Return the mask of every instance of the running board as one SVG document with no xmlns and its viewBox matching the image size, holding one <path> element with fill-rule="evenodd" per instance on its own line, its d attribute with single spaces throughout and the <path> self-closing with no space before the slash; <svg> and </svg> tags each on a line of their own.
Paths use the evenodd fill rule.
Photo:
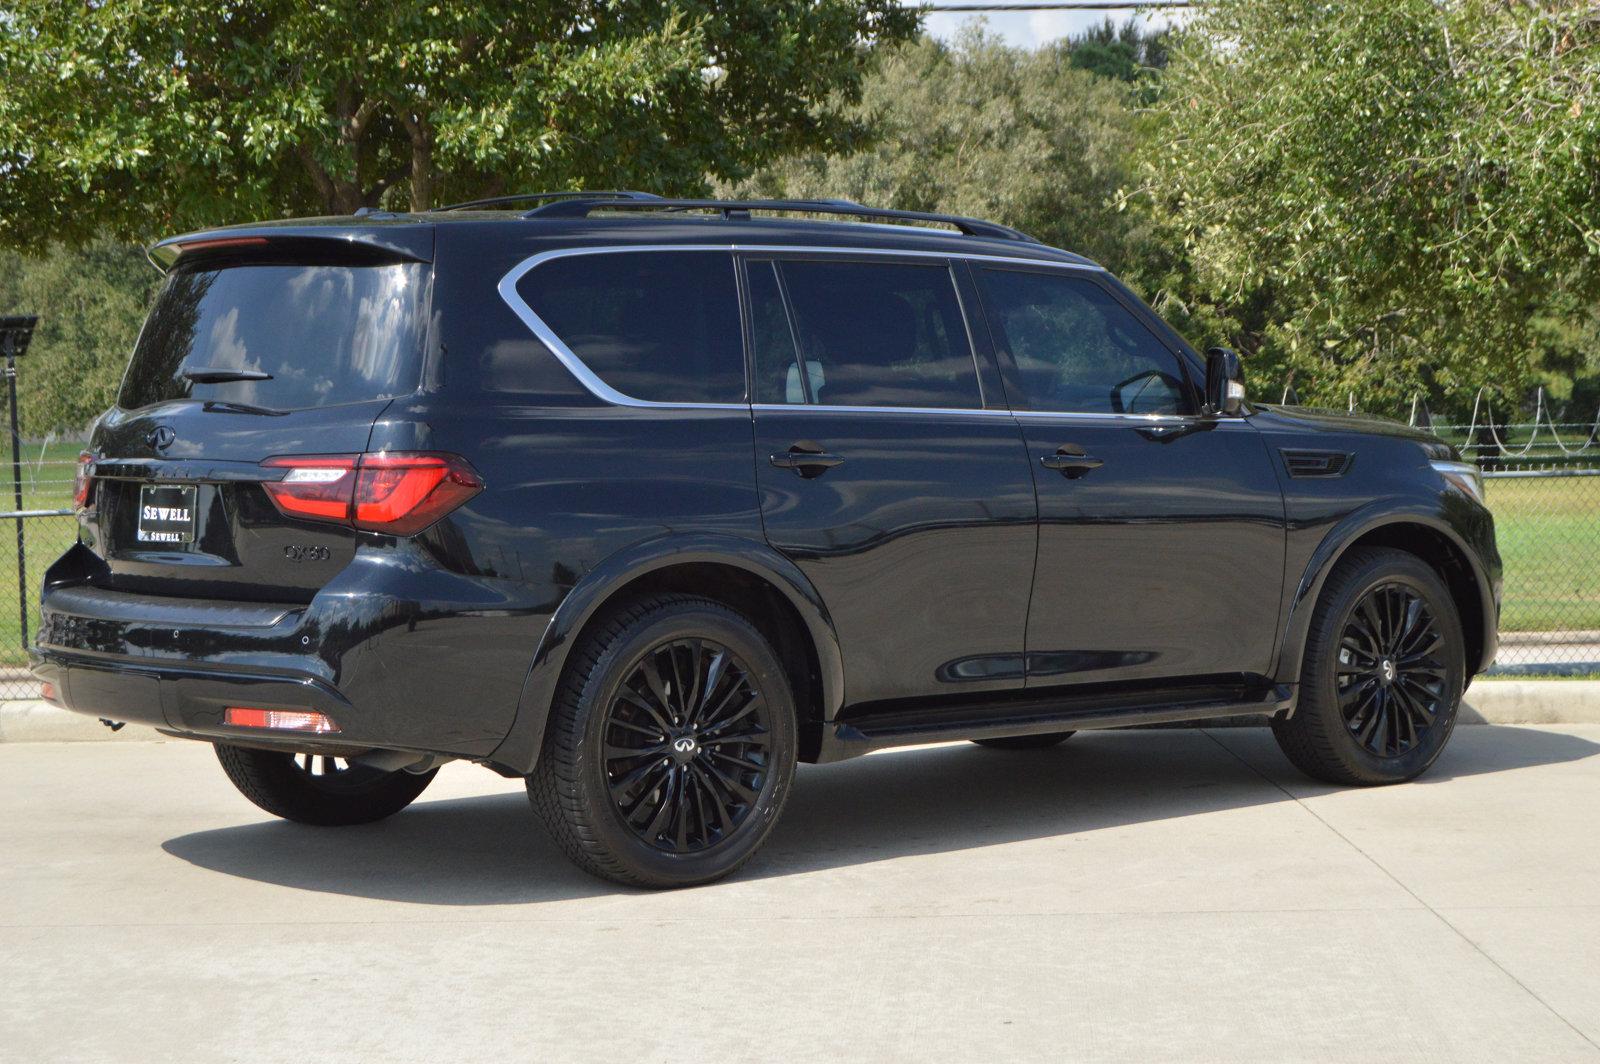
<svg viewBox="0 0 1600 1064">
<path fill-rule="evenodd" d="M 1002 703 L 983 707 L 968 707 L 957 717 L 949 709 L 923 710 L 899 710 L 828 723 L 823 726 L 816 763 L 837 762 L 884 748 L 931 743 L 1161 724 L 1236 716 L 1274 714 L 1292 709 L 1296 695 L 1289 685 L 1276 685 L 1243 700 L 1200 699 L 1102 708 L 1063 707 L 1062 701 Z"/>
</svg>

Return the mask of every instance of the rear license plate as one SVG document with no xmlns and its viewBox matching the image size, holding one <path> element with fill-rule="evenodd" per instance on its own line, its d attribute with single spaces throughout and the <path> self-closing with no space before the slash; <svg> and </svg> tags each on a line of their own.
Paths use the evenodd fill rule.
<svg viewBox="0 0 1600 1064">
<path fill-rule="evenodd" d="M 137 541 L 144 543 L 188 544 L 194 541 L 196 488 L 192 486 L 156 485 L 141 486 L 140 505 L 137 527 Z"/>
</svg>

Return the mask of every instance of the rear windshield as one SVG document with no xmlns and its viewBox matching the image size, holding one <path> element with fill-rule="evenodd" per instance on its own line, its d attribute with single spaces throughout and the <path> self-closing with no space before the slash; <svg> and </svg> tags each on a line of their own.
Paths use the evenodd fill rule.
<svg viewBox="0 0 1600 1064">
<path fill-rule="evenodd" d="M 127 410 L 181 398 L 239 403 L 278 409 L 295 409 L 385 398 L 414 391 L 419 382 L 427 309 L 427 265 L 409 263 L 377 266 L 305 265 L 242 265 L 222 269 L 175 271 L 165 282 L 142 331 L 120 393 L 119 405 Z M 204 383 L 187 378 L 207 372 L 266 374 L 271 378 Z"/>
</svg>

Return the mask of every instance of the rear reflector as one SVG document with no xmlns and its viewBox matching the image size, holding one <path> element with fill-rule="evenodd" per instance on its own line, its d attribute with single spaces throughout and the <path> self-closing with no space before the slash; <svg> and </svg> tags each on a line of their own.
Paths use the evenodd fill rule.
<svg viewBox="0 0 1600 1064">
<path fill-rule="evenodd" d="M 288 710 L 230 706 L 225 709 L 224 723 L 231 726 L 283 730 L 321 734 L 338 732 L 339 728 L 324 714 L 306 710 Z"/>
<path fill-rule="evenodd" d="M 406 536 L 421 532 L 482 490 L 482 480 L 465 460 L 456 455 L 424 452 L 379 452 L 354 455 L 279 456 L 267 459 L 262 466 L 288 470 L 280 480 L 263 483 L 277 508 L 287 516 L 313 520 L 333 521 L 366 531 Z"/>
<path fill-rule="evenodd" d="M 41 699 L 52 704 L 61 705 L 58 695 L 57 690 L 54 684 L 49 682 L 43 682 L 41 685 Z"/>
<path fill-rule="evenodd" d="M 81 451 L 77 461 L 74 485 L 74 504 L 77 509 L 83 509 L 87 507 L 92 487 L 92 478 L 90 473 L 93 457 L 90 451 Z"/>
</svg>

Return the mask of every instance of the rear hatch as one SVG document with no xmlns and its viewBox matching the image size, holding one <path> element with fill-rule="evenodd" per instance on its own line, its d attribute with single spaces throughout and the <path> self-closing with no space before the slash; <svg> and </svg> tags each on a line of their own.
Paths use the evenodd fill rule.
<svg viewBox="0 0 1600 1064">
<path fill-rule="evenodd" d="M 414 226 L 409 233 L 381 229 L 383 244 L 362 242 L 362 230 L 220 235 L 156 249 L 174 262 L 140 335 L 114 409 L 102 418 L 92 443 L 91 526 L 112 587 L 149 594 L 281 602 L 307 601 L 354 557 L 359 532 L 341 525 L 284 516 L 264 486 L 286 472 L 263 462 L 280 456 L 357 455 L 365 449 L 375 420 L 394 398 L 418 389 L 427 345 L 431 275 L 431 227 Z"/>
</svg>

